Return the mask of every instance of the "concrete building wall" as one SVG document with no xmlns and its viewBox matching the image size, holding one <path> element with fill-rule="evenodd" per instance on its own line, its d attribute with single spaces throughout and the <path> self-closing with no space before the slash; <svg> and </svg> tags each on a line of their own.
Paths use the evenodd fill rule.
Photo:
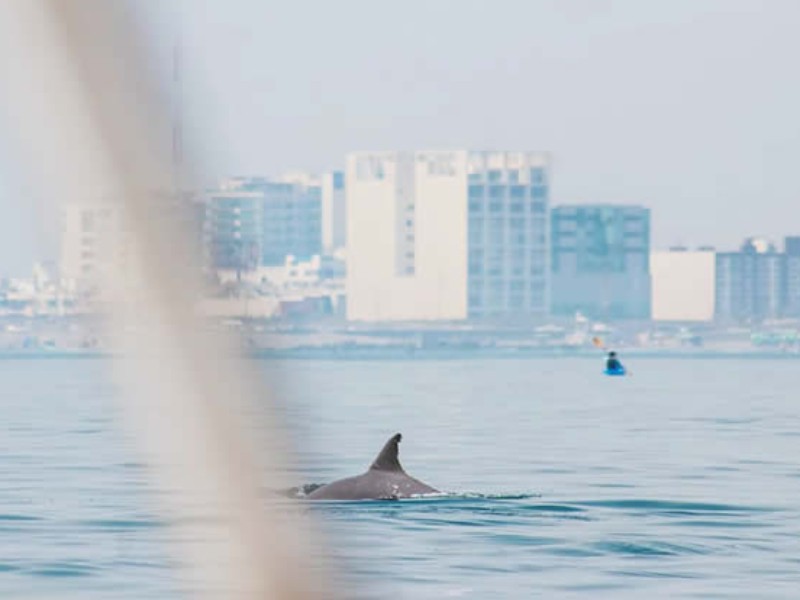
<svg viewBox="0 0 800 600">
<path fill-rule="evenodd" d="M 346 171 L 348 244 L 346 285 L 348 298 L 347 315 L 350 320 L 374 321 L 389 320 L 412 320 L 420 318 L 416 308 L 415 282 L 412 275 L 397 273 L 397 255 L 401 242 L 398 238 L 398 220 L 416 211 L 412 203 L 404 207 L 398 204 L 398 191 L 413 190 L 413 154 L 386 151 L 385 153 L 356 153 L 348 156 Z"/>
<path fill-rule="evenodd" d="M 706 322 L 714 320 L 716 285 L 716 257 L 713 251 L 663 251 L 652 253 L 650 257 L 650 270 L 652 281 L 652 318 L 656 321 L 679 322 Z"/>
<path fill-rule="evenodd" d="M 417 309 L 422 318 L 442 320 L 459 320 L 468 317 L 467 304 L 467 153 L 463 151 L 453 152 L 418 152 L 415 158 L 415 219 L 414 232 L 416 258 L 415 275 L 418 299 Z"/>
<path fill-rule="evenodd" d="M 123 268 L 128 255 L 127 238 L 124 228 L 124 218 L 121 210 L 110 202 L 91 204 L 68 204 L 63 207 L 61 214 L 61 230 L 59 272 L 61 278 L 74 281 L 80 289 L 93 288 L 101 284 L 109 269 Z"/>
</svg>

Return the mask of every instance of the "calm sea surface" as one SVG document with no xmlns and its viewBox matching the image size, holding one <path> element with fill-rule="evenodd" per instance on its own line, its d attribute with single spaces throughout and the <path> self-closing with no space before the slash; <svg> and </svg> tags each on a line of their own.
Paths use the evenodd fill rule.
<svg viewBox="0 0 800 600">
<path fill-rule="evenodd" d="M 363 471 L 389 436 L 402 431 L 401 460 L 409 473 L 451 494 L 446 497 L 395 502 L 328 503 L 310 508 L 337 542 L 335 552 L 347 569 L 347 577 L 370 597 L 419 598 L 799 598 L 800 589 L 800 361 L 631 360 L 632 378 L 603 377 L 599 360 L 523 360 L 355 362 L 294 361 L 259 364 L 285 404 L 285 417 L 298 442 L 297 483 L 324 482 Z M 152 510 L 145 473 L 120 422 L 105 362 L 98 360 L 0 360 L 0 598 L 180 598 L 168 549 L 169 530 Z"/>
</svg>

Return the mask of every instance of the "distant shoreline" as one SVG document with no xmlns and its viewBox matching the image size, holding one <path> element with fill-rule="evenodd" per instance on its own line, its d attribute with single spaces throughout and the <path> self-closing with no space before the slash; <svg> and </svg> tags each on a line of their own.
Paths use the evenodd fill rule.
<svg viewBox="0 0 800 600">
<path fill-rule="evenodd" d="M 308 346 L 280 349 L 266 348 L 250 351 L 246 356 L 255 360 L 331 360 L 335 361 L 440 360 L 546 359 L 562 358 L 597 359 L 603 357 L 603 352 L 589 349 L 535 348 L 419 348 L 399 346 L 387 347 L 316 347 Z M 800 360 L 800 353 L 760 350 L 733 350 L 729 351 L 707 350 L 620 349 L 624 360 L 659 359 L 722 360 L 726 359 L 781 360 Z M 106 359 L 114 357 L 111 352 L 92 350 L 13 350 L 0 350 L 0 360 L 37 360 Z"/>
</svg>

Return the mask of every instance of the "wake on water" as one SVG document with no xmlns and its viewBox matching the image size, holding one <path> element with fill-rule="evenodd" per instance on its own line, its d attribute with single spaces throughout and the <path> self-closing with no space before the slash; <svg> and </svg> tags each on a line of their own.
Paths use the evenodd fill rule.
<svg viewBox="0 0 800 600">
<path fill-rule="evenodd" d="M 772 508 L 710 502 L 683 501 L 671 499 L 618 498 L 614 499 L 579 499 L 566 501 L 544 500 L 541 494 L 531 493 L 496 493 L 490 494 L 471 492 L 441 492 L 400 499 L 393 498 L 358 500 L 335 500 L 315 501 L 314 504 L 333 505 L 348 505 L 365 509 L 372 505 L 401 504 L 416 509 L 453 510 L 471 513 L 476 516 L 482 513 L 499 511 L 519 516 L 526 515 L 550 516 L 561 518 L 575 518 L 585 520 L 601 520 L 610 517 L 610 513 L 625 514 L 631 517 L 701 518 L 724 519 L 726 524 L 732 519 L 745 522 L 755 515 L 774 512 L 779 509 Z M 284 490 L 280 495 L 297 500 L 302 500 L 324 484 L 311 483 Z"/>
<path fill-rule="evenodd" d="M 392 501 L 447 500 L 484 500 L 488 501 L 495 500 L 519 500 L 536 499 L 542 496 L 538 494 L 524 493 L 494 494 L 488 494 L 468 492 L 435 492 L 437 493 L 413 495 L 409 498 L 405 498 L 399 499 L 395 498 L 354 500 L 347 500 L 343 502 L 369 502 Z M 327 484 L 321 483 L 308 483 L 277 492 L 282 496 L 293 499 L 305 499 L 316 490 Z"/>
</svg>

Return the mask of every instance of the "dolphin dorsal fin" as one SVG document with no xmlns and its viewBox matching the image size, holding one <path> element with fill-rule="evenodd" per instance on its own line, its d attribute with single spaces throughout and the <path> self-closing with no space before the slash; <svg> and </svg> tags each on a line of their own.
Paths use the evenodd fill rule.
<svg viewBox="0 0 800 600">
<path fill-rule="evenodd" d="M 388 440 L 370 467 L 370 470 L 391 471 L 395 471 L 404 472 L 400 464 L 398 456 L 399 450 L 399 443 L 402 438 L 401 434 L 397 433 Z"/>
</svg>

